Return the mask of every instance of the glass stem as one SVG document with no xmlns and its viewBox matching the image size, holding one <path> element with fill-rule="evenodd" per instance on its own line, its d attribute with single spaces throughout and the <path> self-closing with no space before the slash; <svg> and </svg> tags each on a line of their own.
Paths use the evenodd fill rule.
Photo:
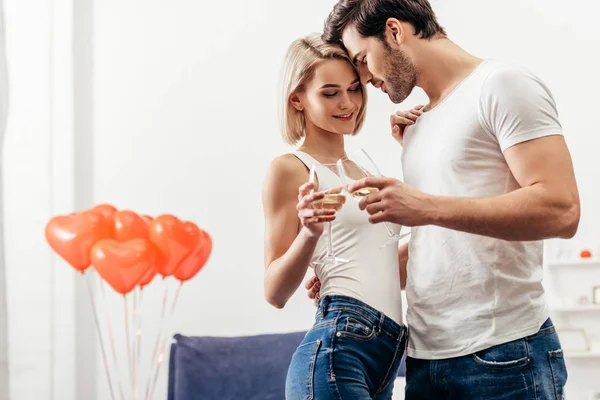
<svg viewBox="0 0 600 400">
<path fill-rule="evenodd" d="M 332 226 L 331 222 L 329 222 L 327 223 L 328 235 L 328 252 L 326 257 L 328 258 L 332 258 L 333 257 L 332 238 Z"/>
<path fill-rule="evenodd" d="M 384 225 L 387 231 L 389 236 L 391 237 L 395 236 L 395 235 L 390 228 L 386 222 L 384 222 Z"/>
</svg>

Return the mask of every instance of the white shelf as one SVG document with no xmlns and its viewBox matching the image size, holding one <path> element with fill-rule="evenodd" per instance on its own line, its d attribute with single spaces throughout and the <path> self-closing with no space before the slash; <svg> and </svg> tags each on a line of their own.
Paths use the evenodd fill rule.
<svg viewBox="0 0 600 400">
<path fill-rule="evenodd" d="M 547 266 L 551 268 L 572 267 L 595 267 L 600 268 L 600 259 L 594 258 L 588 259 L 582 259 L 564 260 L 548 262 Z"/>
<path fill-rule="evenodd" d="M 565 313 L 582 312 L 600 312 L 600 305 L 592 304 L 587 305 L 564 306 L 556 307 L 552 307 L 551 310 L 553 311 Z"/>
</svg>

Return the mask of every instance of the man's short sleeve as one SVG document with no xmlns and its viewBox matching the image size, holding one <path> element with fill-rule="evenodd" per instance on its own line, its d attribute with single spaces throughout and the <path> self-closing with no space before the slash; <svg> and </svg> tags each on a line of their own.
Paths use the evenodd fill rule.
<svg viewBox="0 0 600 400">
<path fill-rule="evenodd" d="M 481 123 L 488 132 L 496 138 L 503 152 L 510 147 L 522 142 L 550 135 L 562 135 L 562 128 L 558 119 L 558 114 L 555 102 L 549 89 L 538 77 L 525 69 L 514 66 L 502 66 L 490 73 L 483 85 L 480 98 L 479 111 Z"/>
</svg>

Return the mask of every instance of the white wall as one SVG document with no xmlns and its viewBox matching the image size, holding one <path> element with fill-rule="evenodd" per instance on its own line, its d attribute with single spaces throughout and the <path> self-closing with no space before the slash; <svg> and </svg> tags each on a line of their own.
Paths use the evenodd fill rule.
<svg viewBox="0 0 600 400">
<path fill-rule="evenodd" d="M 273 157 L 287 150 L 281 143 L 276 123 L 277 76 L 284 50 L 292 39 L 320 28 L 334 1 L 241 1 L 200 3 L 192 0 L 175 0 L 166 7 L 158 0 L 144 2 L 108 0 L 96 5 L 95 26 L 95 189 L 97 202 L 108 201 L 120 206 L 154 214 L 170 212 L 195 221 L 214 236 L 215 252 L 206 270 L 185 288 L 174 323 L 178 332 L 197 335 L 234 335 L 305 329 L 310 322 L 313 309 L 301 291 L 284 311 L 274 311 L 262 299 L 262 217 L 260 190 L 266 166 Z M 450 37 L 478 56 L 521 62 L 547 81 L 556 98 L 567 139 L 574 157 L 583 203 L 580 238 L 599 234 L 595 224 L 600 194 L 594 178 L 600 171 L 600 163 L 595 161 L 600 139 L 594 132 L 600 124 L 600 114 L 595 111 L 595 97 L 600 88 L 598 51 L 600 33 L 593 29 L 598 3 L 576 0 L 567 7 L 557 0 L 515 0 L 497 1 L 455 0 L 451 2 L 437 0 L 433 4 Z M 399 150 L 388 136 L 387 117 L 395 108 L 379 93 L 372 93 L 368 121 L 358 142 L 367 147 L 390 175 L 400 175 Z M 423 94 L 418 92 L 399 108 L 423 102 Z"/>
<path fill-rule="evenodd" d="M 188 335 L 237 335 L 306 329 L 315 310 L 300 291 L 284 311 L 273 310 L 262 298 L 262 214 L 260 191 L 266 166 L 273 157 L 289 149 L 280 142 L 276 121 L 278 72 L 286 46 L 296 37 L 319 29 L 335 1 L 237 0 L 219 3 L 188 0 L 158 1 L 106 0 L 85 4 L 68 23 L 73 5 L 65 0 L 8 0 L 9 65 L 14 83 L 6 156 L 6 226 L 12 399 L 84 398 L 94 390 L 92 381 L 81 379 L 79 389 L 67 377 L 95 374 L 98 384 L 97 399 L 109 399 L 99 353 L 92 368 L 80 358 L 94 338 L 79 306 L 87 301 L 84 291 L 77 290 L 64 263 L 53 261 L 40 234 L 49 215 L 94 202 L 106 202 L 152 215 L 168 212 L 194 221 L 213 235 L 215 245 L 212 259 L 198 278 L 184 286 L 174 321 L 175 330 Z M 593 27 L 600 7 L 595 1 L 573 0 L 568 7 L 558 0 L 448 1 L 434 0 L 433 5 L 452 38 L 476 55 L 520 62 L 529 67 L 547 82 L 556 97 L 567 139 L 573 155 L 584 207 L 578 241 L 587 242 L 598 239 L 597 219 L 600 194 L 595 178 L 600 168 L 595 156 L 600 140 L 595 134 L 600 117 L 594 108 L 599 87 L 597 51 L 600 35 Z M 390 112 L 425 100 L 418 91 L 401 106 L 393 106 L 382 93 L 371 92 L 368 120 L 362 134 L 353 141 L 369 150 L 389 175 L 400 176 L 399 148 L 389 137 L 387 119 Z M 63 98 L 59 89 L 72 82 L 60 60 L 69 60 L 70 30 L 73 22 L 76 29 L 90 29 L 89 35 L 75 35 L 76 51 L 88 50 L 94 61 L 73 59 L 76 99 Z M 162 284 L 156 280 L 144 296 L 147 321 L 157 324 Z M 84 168 L 65 164 L 74 151 Z M 78 345 L 65 346 L 75 331 L 80 332 Z M 159 385 L 160 399 L 165 389 L 164 374 Z M 48 180 L 48 165 L 54 165 L 53 179 Z M 113 298 L 114 316 L 122 309 Z M 29 384 L 32 374 L 40 379 L 36 385 Z M 72 121 L 74 117 L 77 135 L 74 139 Z M 63 140 L 61 147 L 51 137 Z M 74 189 L 64 182 L 76 182 Z"/>
</svg>

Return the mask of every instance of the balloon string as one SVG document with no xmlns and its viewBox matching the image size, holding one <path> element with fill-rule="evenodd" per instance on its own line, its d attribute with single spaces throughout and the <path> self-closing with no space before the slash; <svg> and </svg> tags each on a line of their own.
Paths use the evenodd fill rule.
<svg viewBox="0 0 600 400">
<path fill-rule="evenodd" d="M 87 284 L 89 296 L 93 313 L 98 336 L 99 338 L 102 357 L 103 359 L 104 367 L 109 387 L 110 395 L 112 400 L 116 400 L 115 399 L 112 381 L 109 369 L 108 361 L 104 344 L 103 336 L 100 327 L 98 316 L 96 303 L 94 298 L 93 291 L 90 280 L 91 280 L 91 274 L 84 271 L 85 279 Z"/>
<path fill-rule="evenodd" d="M 139 287 L 141 288 L 136 289 L 136 294 L 138 298 L 138 301 L 136 313 L 137 318 L 135 330 L 135 341 L 136 343 L 134 351 L 134 362 L 137 368 L 139 374 L 139 368 L 141 365 L 140 361 L 141 353 L 141 337 L 142 333 L 141 326 L 142 313 L 139 312 L 141 308 L 142 304 L 143 296 L 143 288 Z M 134 392 L 135 399 L 139 398 L 139 382 L 141 375 L 136 377 Z"/>
<path fill-rule="evenodd" d="M 150 364 L 150 368 L 148 372 L 148 378 L 146 382 L 145 400 L 149 400 L 152 374 L 153 370 L 154 362 L 157 356 L 161 334 L 161 329 L 159 329 L 154 346 L 154 348 Z M 161 322 L 160 320 L 161 327 L 164 323 L 165 315 L 167 306 L 168 292 L 168 282 L 166 278 L 163 279 L 165 286 L 163 297 L 163 302 L 161 314 Z"/>
<path fill-rule="evenodd" d="M 106 318 L 109 335 L 110 342 L 113 358 L 115 365 L 115 369 L 118 383 L 120 391 L 121 399 L 126 400 L 123 392 L 123 386 L 120 378 L 120 374 L 118 366 L 119 365 L 118 360 L 116 353 L 114 336 L 112 327 L 112 323 L 108 309 L 105 290 L 104 289 L 104 285 L 102 279 L 98 275 L 98 280 L 104 304 L 105 304 Z"/>
<path fill-rule="evenodd" d="M 166 333 L 161 341 L 160 354 L 158 358 L 155 372 L 153 380 L 150 391 L 150 399 L 152 398 L 156 385 L 160 370 L 164 360 L 164 352 L 166 344 L 167 338 L 168 340 Z M 161 332 L 161 336 L 163 336 L 165 326 L 169 324 L 172 318 L 179 296 L 181 289 L 183 285 L 183 281 L 180 281 L 180 283 L 175 294 L 170 312 L 167 321 L 163 324 Z"/>
<path fill-rule="evenodd" d="M 134 378 L 135 372 L 132 361 L 131 352 L 130 333 L 129 320 L 129 316 L 128 303 L 126 295 L 123 295 L 124 307 L 125 330 L 127 355 L 129 368 L 131 382 L 132 386 L 131 385 L 132 391 L 135 386 Z"/>
</svg>

